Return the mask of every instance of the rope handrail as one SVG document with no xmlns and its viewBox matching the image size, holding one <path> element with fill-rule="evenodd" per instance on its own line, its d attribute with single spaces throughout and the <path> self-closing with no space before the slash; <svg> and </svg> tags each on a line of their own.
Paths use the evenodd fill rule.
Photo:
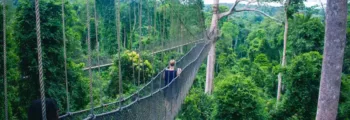
<svg viewBox="0 0 350 120">
<path fill-rule="evenodd" d="M 159 72 L 159 73 L 143 86 L 138 90 L 124 99 L 116 101 L 117 102 L 111 102 L 111 103 L 99 105 L 100 106 L 93 108 L 96 109 L 100 109 L 100 108 L 115 104 L 125 101 L 127 101 L 127 100 L 132 98 L 134 96 L 139 95 L 137 94 L 144 90 L 148 85 L 149 87 L 151 83 L 155 81 L 157 77 L 163 74 L 165 67 L 163 70 Z M 82 110 L 74 112 L 67 113 L 59 117 L 61 119 L 65 118 L 66 117 L 73 116 L 77 114 L 81 114 L 87 112 L 92 109 L 85 109 L 83 110 Z M 188 52 L 177 61 L 177 63 L 181 63 L 182 60 L 191 53 L 191 51 L 193 51 L 195 47 L 199 45 L 197 44 L 199 43 L 195 44 L 195 46 L 191 48 L 189 52 Z M 158 91 L 160 90 L 156 90 L 154 91 Z"/>
</svg>

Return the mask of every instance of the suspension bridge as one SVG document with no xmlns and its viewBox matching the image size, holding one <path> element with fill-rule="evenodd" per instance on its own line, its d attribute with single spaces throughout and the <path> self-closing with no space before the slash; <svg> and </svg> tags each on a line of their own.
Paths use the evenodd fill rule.
<svg viewBox="0 0 350 120">
<path fill-rule="evenodd" d="M 168 51 L 185 46 L 191 46 L 191 49 L 179 59 L 177 61 L 176 66 L 182 69 L 182 73 L 178 76 L 170 83 L 166 85 L 163 79 L 165 68 L 159 72 L 150 80 L 132 94 L 126 97 L 120 97 L 113 102 L 99 105 L 93 105 L 92 86 L 92 69 L 110 66 L 113 65 L 111 57 L 104 57 L 104 59 L 100 59 L 101 56 L 97 55 L 98 57 L 97 61 L 92 61 L 90 30 L 90 24 L 86 24 L 87 32 L 88 58 L 84 62 L 88 66 L 82 69 L 89 72 L 90 86 L 90 101 L 91 107 L 88 109 L 76 111 L 69 111 L 69 99 L 67 71 L 67 58 L 65 24 L 65 1 L 62 0 L 62 27 L 64 50 L 65 81 L 67 104 L 67 113 L 58 117 L 62 120 L 74 120 L 78 119 L 91 120 L 108 120 L 112 119 L 121 120 L 163 120 L 174 119 L 179 111 L 183 102 L 191 87 L 199 68 L 206 57 L 213 41 L 209 39 L 206 30 L 196 36 L 186 37 L 188 38 L 182 37 L 181 39 L 157 42 L 143 47 L 140 38 L 139 45 L 139 51 L 148 51 L 152 54 L 156 54 Z M 45 90 L 44 83 L 43 63 L 41 45 L 40 7 L 40 0 L 35 0 L 36 30 L 37 44 L 38 64 L 42 113 L 42 118 L 46 120 Z M 8 120 L 7 80 L 6 75 L 7 71 L 6 64 L 6 18 L 3 22 L 4 28 L 4 67 L 5 111 L 6 120 Z M 118 51 L 119 57 L 121 51 L 120 30 L 117 30 L 118 38 Z M 87 23 L 90 23 L 90 14 L 88 9 L 90 6 L 86 4 L 87 14 Z M 116 18 L 116 25 L 118 29 L 120 24 L 119 20 L 120 16 L 118 11 Z M 6 0 L 3 3 L 3 14 L 5 19 L 6 13 Z M 96 18 L 96 4 L 94 1 L 95 16 Z M 96 22 L 95 23 L 96 34 L 98 26 Z M 116 4 L 118 5 L 116 9 L 119 9 L 119 0 Z M 96 37 L 96 42 L 99 42 L 98 37 Z M 140 2 L 140 7 L 142 7 L 142 0 Z M 142 10 L 138 16 L 142 16 Z M 140 17 L 140 27 L 142 23 L 142 21 Z M 97 45 L 97 50 L 99 50 L 99 45 Z M 121 77 L 118 82 L 122 82 Z M 119 68 L 120 66 L 120 59 L 119 61 Z M 140 34 L 142 33 L 140 28 Z M 85 2 L 89 3 L 88 0 Z"/>
<path fill-rule="evenodd" d="M 116 119 L 125 120 L 129 119 L 131 120 L 142 119 L 146 120 L 147 119 L 151 120 L 154 119 L 174 119 L 181 106 L 181 105 L 189 90 L 192 85 L 193 81 L 198 70 L 202 62 L 205 58 L 209 50 L 210 45 L 210 41 L 206 40 L 195 44 L 191 50 L 177 62 L 177 67 L 183 68 L 183 72 L 177 77 L 168 85 L 164 86 L 164 81 L 162 77 L 164 70 L 160 72 L 147 83 L 143 87 L 133 94 L 127 97 L 112 103 L 100 105 L 92 109 L 88 109 L 69 113 L 59 117 L 63 120 L 78 119 Z M 91 114 L 91 110 L 93 110 L 94 115 Z"/>
</svg>

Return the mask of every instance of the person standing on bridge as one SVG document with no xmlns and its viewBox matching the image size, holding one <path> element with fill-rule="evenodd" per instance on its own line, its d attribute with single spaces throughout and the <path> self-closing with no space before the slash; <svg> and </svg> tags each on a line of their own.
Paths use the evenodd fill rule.
<svg viewBox="0 0 350 120">
<path fill-rule="evenodd" d="M 182 70 L 181 68 L 177 68 L 176 70 L 175 64 L 176 66 L 176 62 L 175 60 L 171 60 L 169 61 L 169 65 L 165 70 L 163 75 L 164 83 L 165 81 L 165 86 L 166 86 L 174 80 L 177 76 L 179 76 Z M 173 98 L 171 97 L 174 97 L 170 94 L 171 92 L 168 94 L 166 94 L 166 91 L 164 95 L 167 96 L 165 102 L 165 106 L 167 111 L 173 111 L 173 107 L 171 103 L 172 103 Z"/>
<path fill-rule="evenodd" d="M 170 60 L 168 68 L 166 68 L 166 71 L 165 69 L 163 77 L 165 81 L 165 86 L 169 84 L 173 79 L 180 75 L 180 74 L 182 70 L 183 69 L 179 68 L 175 69 L 175 67 L 176 61 L 174 60 Z"/>
</svg>

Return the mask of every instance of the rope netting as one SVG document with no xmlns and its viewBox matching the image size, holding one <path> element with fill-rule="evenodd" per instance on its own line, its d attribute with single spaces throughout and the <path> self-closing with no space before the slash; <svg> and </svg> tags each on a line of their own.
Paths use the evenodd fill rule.
<svg viewBox="0 0 350 120">
<path fill-rule="evenodd" d="M 98 106 L 94 108 L 94 113 L 97 117 L 105 115 L 107 111 L 107 113 L 112 113 L 112 112 L 120 109 L 127 108 L 130 106 L 151 96 L 153 96 L 153 94 L 160 94 L 157 92 L 164 92 L 164 89 L 172 85 L 169 85 L 164 87 L 165 83 L 163 78 L 164 70 L 160 72 L 154 77 L 146 84 L 140 89 L 136 92 L 129 96 L 123 99 L 116 102 L 111 103 Z M 192 64 L 201 64 L 202 59 L 201 57 L 206 55 L 201 55 L 207 53 L 206 51 L 208 44 L 207 46 L 203 40 L 202 42 L 198 43 L 184 56 L 180 59 L 178 61 L 176 65 L 179 68 L 184 68 L 183 71 L 180 76 L 183 76 L 176 79 L 183 78 L 191 78 L 188 73 L 189 73 L 194 70 L 188 70 L 196 67 L 192 66 L 194 65 L 190 66 Z M 60 116 L 60 119 L 68 120 L 73 119 L 81 119 L 88 118 L 89 114 L 91 116 L 89 112 L 90 108 L 85 110 L 70 113 L 62 116 Z M 180 93 L 182 94 L 189 90 L 185 90 Z M 194 73 L 190 75 L 195 75 L 195 72 L 191 72 Z M 183 98 L 184 98 L 186 94 L 185 93 Z M 177 80 L 175 81 L 179 81 L 181 80 Z M 140 109 L 142 109 L 141 106 Z M 157 103 L 159 102 L 154 102 Z"/>
</svg>

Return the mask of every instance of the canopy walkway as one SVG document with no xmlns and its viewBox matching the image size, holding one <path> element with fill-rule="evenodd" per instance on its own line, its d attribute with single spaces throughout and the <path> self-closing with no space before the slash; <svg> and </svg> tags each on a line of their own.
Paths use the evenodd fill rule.
<svg viewBox="0 0 350 120">
<path fill-rule="evenodd" d="M 104 67 L 113 65 L 111 56 L 100 56 L 97 18 L 96 5 L 96 1 L 94 1 L 94 7 L 95 31 L 97 62 L 93 60 L 93 52 L 90 33 L 91 31 L 90 24 L 86 24 L 86 58 L 78 61 L 80 63 L 86 63 L 87 68 L 82 68 L 90 73 L 88 74 L 89 80 L 90 108 L 88 109 L 72 112 L 70 110 L 68 73 L 67 62 L 67 44 L 65 16 L 65 0 L 62 0 L 62 39 L 64 71 L 65 77 L 66 109 L 66 113 L 58 118 L 62 120 L 79 120 L 83 119 L 104 120 L 116 119 L 121 120 L 163 120 L 174 119 L 181 107 L 182 103 L 190 89 L 199 68 L 208 53 L 212 41 L 207 38 L 207 33 L 204 28 L 198 27 L 196 32 L 197 36 L 185 27 L 183 19 L 179 19 L 178 26 L 180 30 L 174 31 L 172 40 L 166 33 L 167 26 L 166 22 L 166 10 L 162 18 L 157 19 L 162 22 L 159 28 L 159 36 L 154 38 L 156 42 L 143 45 L 142 37 L 154 35 L 157 31 L 148 31 L 146 36 L 142 31 L 142 0 L 139 0 L 139 23 L 139 27 L 132 30 L 135 32 L 139 29 L 137 46 L 131 45 L 129 49 L 133 49 L 138 46 L 139 61 L 141 61 L 141 51 L 146 51 L 153 55 L 185 46 L 193 46 L 188 52 L 177 61 L 176 67 L 182 68 L 181 74 L 175 78 L 170 83 L 166 85 L 163 77 L 165 68 L 162 70 L 148 82 L 143 85 L 138 85 L 139 89 L 135 92 L 127 97 L 119 97 L 115 102 L 94 106 L 93 91 L 93 86 L 92 69 Z M 35 24 L 37 59 L 38 78 L 40 90 L 41 110 L 41 119 L 46 120 L 45 76 L 44 73 L 45 70 L 43 56 L 46 52 L 42 50 L 42 38 L 48 39 L 41 35 L 41 29 L 40 4 L 40 0 L 35 0 L 33 4 L 35 7 Z M 6 77 L 7 70 L 6 63 L 6 19 L 3 19 L 3 25 L 5 26 L 3 31 L 4 39 L 4 93 L 5 119 L 8 120 L 7 80 Z M 116 34 L 118 48 L 117 53 L 120 58 L 121 49 L 120 12 L 120 0 L 115 0 L 116 21 L 117 36 Z M 122 87 L 121 68 L 121 63 L 119 58 L 119 71 L 119 96 L 123 96 Z M 86 23 L 90 23 L 90 11 L 89 0 L 86 0 Z M 180 15 L 171 13 L 169 19 L 173 20 Z M 3 4 L 3 15 L 6 16 L 5 1 Z M 203 19 L 197 23 L 205 27 Z M 149 19 L 147 28 L 150 28 L 152 22 Z M 157 1 L 155 1 L 154 10 L 157 11 Z M 156 25 L 161 23 L 154 22 L 154 29 L 157 29 Z M 155 19 L 160 16 L 155 13 Z M 140 69 L 138 75 L 140 82 Z M 136 16 L 135 18 L 134 27 L 136 24 Z M 135 10 L 133 15 L 137 16 Z M 130 1 L 131 4 L 136 1 Z M 188 33 L 188 36 L 183 35 Z M 199 13 L 201 9 L 199 6 Z M 132 39 L 130 43 L 134 42 Z M 124 47 L 125 48 L 125 40 Z"/>
<path fill-rule="evenodd" d="M 177 67 L 183 68 L 183 72 L 168 85 L 164 86 L 164 81 L 162 77 L 164 70 L 160 72 L 150 81 L 143 87 L 138 91 L 128 97 L 124 98 L 121 100 L 111 103 L 102 105 L 93 109 L 88 109 L 80 111 L 69 113 L 59 117 L 63 120 L 80 119 L 91 119 L 102 120 L 104 119 L 137 120 L 141 119 L 146 120 L 155 120 L 174 119 L 181 106 L 182 102 L 186 96 L 192 84 L 196 74 L 202 62 L 205 58 L 210 48 L 210 41 L 203 41 L 198 43 L 184 56 L 177 62 Z M 93 112 L 95 114 L 90 114 Z"/>
</svg>

